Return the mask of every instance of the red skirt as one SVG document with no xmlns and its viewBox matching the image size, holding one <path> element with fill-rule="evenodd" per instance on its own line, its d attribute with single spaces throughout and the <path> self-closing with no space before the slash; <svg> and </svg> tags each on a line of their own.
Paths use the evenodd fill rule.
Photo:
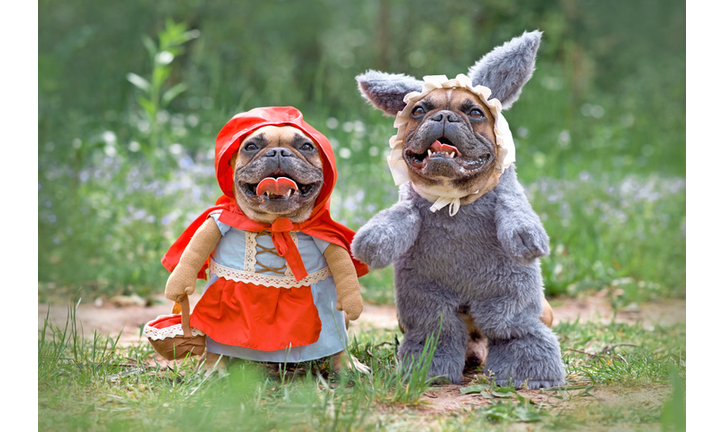
<svg viewBox="0 0 724 432">
<path fill-rule="evenodd" d="M 200 330 L 217 342 L 230 345 L 265 351 L 274 351 L 296 346 L 310 345 L 318 340 L 321 329 L 321 322 L 318 311 L 314 303 L 310 285 L 297 288 L 281 288 L 269 287 L 219 278 L 215 283 L 208 287 L 195 307 L 190 319 L 190 325 Z"/>
</svg>

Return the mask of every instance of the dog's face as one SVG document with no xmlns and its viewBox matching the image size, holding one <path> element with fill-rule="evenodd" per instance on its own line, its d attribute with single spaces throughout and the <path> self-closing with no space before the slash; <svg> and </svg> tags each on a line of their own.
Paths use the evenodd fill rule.
<svg viewBox="0 0 724 432">
<path fill-rule="evenodd" d="M 403 153 L 411 181 L 423 189 L 434 193 L 455 190 L 460 196 L 472 194 L 484 188 L 491 182 L 496 164 L 496 141 L 493 126 L 493 117 L 488 107 L 475 95 L 464 89 L 436 89 L 413 106 L 405 137 Z"/>
<path fill-rule="evenodd" d="M 462 200 L 463 205 L 485 193 L 497 184 L 495 169 L 497 155 L 493 119 L 489 110 L 476 96 L 461 88 L 450 89 L 439 88 L 430 92 L 413 106 L 411 117 L 406 126 L 403 154 L 411 182 L 434 195 L 444 196 L 472 194 Z M 543 34 L 538 31 L 524 33 L 489 52 L 468 69 L 468 73 L 472 86 L 482 85 L 490 89 L 490 97 L 486 100 L 498 99 L 503 110 L 510 108 L 518 98 L 523 87 L 533 74 L 536 54 Z M 422 92 L 424 82 L 403 74 L 392 74 L 371 70 L 356 77 L 362 96 L 387 115 L 394 117 L 406 108 L 405 96 L 412 92 Z"/>
<path fill-rule="evenodd" d="M 238 206 L 251 219 L 265 223 L 272 223 L 276 218 L 286 217 L 296 224 L 308 219 L 319 195 L 323 182 L 323 165 L 320 150 L 315 142 L 299 129 L 291 126 L 265 126 L 255 131 L 244 139 L 230 163 L 234 168 L 235 195 Z"/>
</svg>

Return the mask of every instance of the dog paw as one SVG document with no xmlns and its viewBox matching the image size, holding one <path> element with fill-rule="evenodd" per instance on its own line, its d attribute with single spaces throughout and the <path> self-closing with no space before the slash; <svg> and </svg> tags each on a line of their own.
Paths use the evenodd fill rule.
<svg viewBox="0 0 724 432">
<path fill-rule="evenodd" d="M 528 261 L 550 254 L 549 243 L 549 239 L 544 229 L 538 225 L 530 225 L 528 226 L 522 226 L 506 231 L 499 233 L 499 239 L 502 245 L 508 253 L 516 259 Z"/>
</svg>

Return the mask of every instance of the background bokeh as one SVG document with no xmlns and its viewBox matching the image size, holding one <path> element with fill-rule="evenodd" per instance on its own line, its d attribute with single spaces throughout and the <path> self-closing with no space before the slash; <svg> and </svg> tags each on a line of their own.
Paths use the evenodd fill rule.
<svg viewBox="0 0 724 432">
<path fill-rule="evenodd" d="M 303 111 L 306 120 L 330 138 L 337 156 L 340 177 L 333 199 L 333 217 L 355 229 L 395 201 L 397 193 L 385 162 L 393 123 L 359 97 L 354 76 L 369 69 L 416 75 L 463 73 L 486 52 L 528 29 L 544 31 L 535 73 L 516 104 L 506 114 L 516 140 L 518 175 L 551 238 L 552 254 L 541 261 L 548 295 L 577 295 L 594 291 L 607 295 L 616 307 L 666 296 L 685 297 L 686 194 L 685 169 L 685 2 L 670 0 L 622 2 L 583 0 L 520 0 L 439 2 L 429 0 L 325 1 L 136 0 L 105 2 L 82 0 L 40 0 L 39 5 L 38 242 L 39 300 L 80 296 L 87 300 L 132 292 L 148 298 L 162 292 L 167 275 L 159 259 L 186 225 L 220 195 L 213 171 L 214 135 L 233 114 L 259 106 L 292 105 Z M 364 299 L 378 303 L 393 303 L 391 268 L 362 278 Z"/>
</svg>

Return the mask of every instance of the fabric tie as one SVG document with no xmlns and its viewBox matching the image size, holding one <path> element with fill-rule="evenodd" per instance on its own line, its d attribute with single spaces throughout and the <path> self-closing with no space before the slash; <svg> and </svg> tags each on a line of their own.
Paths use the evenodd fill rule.
<svg viewBox="0 0 724 432">
<path fill-rule="evenodd" d="M 299 251 L 289 231 L 304 231 L 306 225 L 311 221 L 306 221 L 301 224 L 296 224 L 287 218 L 278 218 L 271 225 L 251 220 L 246 217 L 236 206 L 232 207 L 222 212 L 219 218 L 220 221 L 236 228 L 253 232 L 258 232 L 267 231 L 271 232 L 272 241 L 279 255 L 285 259 L 296 280 L 300 280 L 306 277 L 308 274 L 306 270 Z"/>
<path fill-rule="evenodd" d="M 302 260 L 301 255 L 290 234 L 289 231 L 298 230 L 292 222 L 287 218 L 278 218 L 271 224 L 272 241 L 275 247 L 280 256 L 285 258 L 296 280 L 300 280 L 306 277 L 308 274 Z"/>
<path fill-rule="evenodd" d="M 431 212 L 435 212 L 449 205 L 449 214 L 451 217 L 458 213 L 461 205 L 461 200 L 470 196 L 477 195 L 480 191 L 480 189 L 469 195 L 455 196 L 447 195 L 449 196 L 439 195 L 431 191 L 428 191 L 421 187 L 411 182 L 412 189 L 416 191 L 419 195 L 428 201 L 433 203 L 429 209 Z M 455 191 L 447 191 L 453 193 Z"/>
<path fill-rule="evenodd" d="M 460 205 L 460 198 L 453 197 L 449 197 L 439 196 L 430 208 L 431 211 L 434 212 L 449 205 L 449 215 L 453 216 L 459 211 Z"/>
</svg>

